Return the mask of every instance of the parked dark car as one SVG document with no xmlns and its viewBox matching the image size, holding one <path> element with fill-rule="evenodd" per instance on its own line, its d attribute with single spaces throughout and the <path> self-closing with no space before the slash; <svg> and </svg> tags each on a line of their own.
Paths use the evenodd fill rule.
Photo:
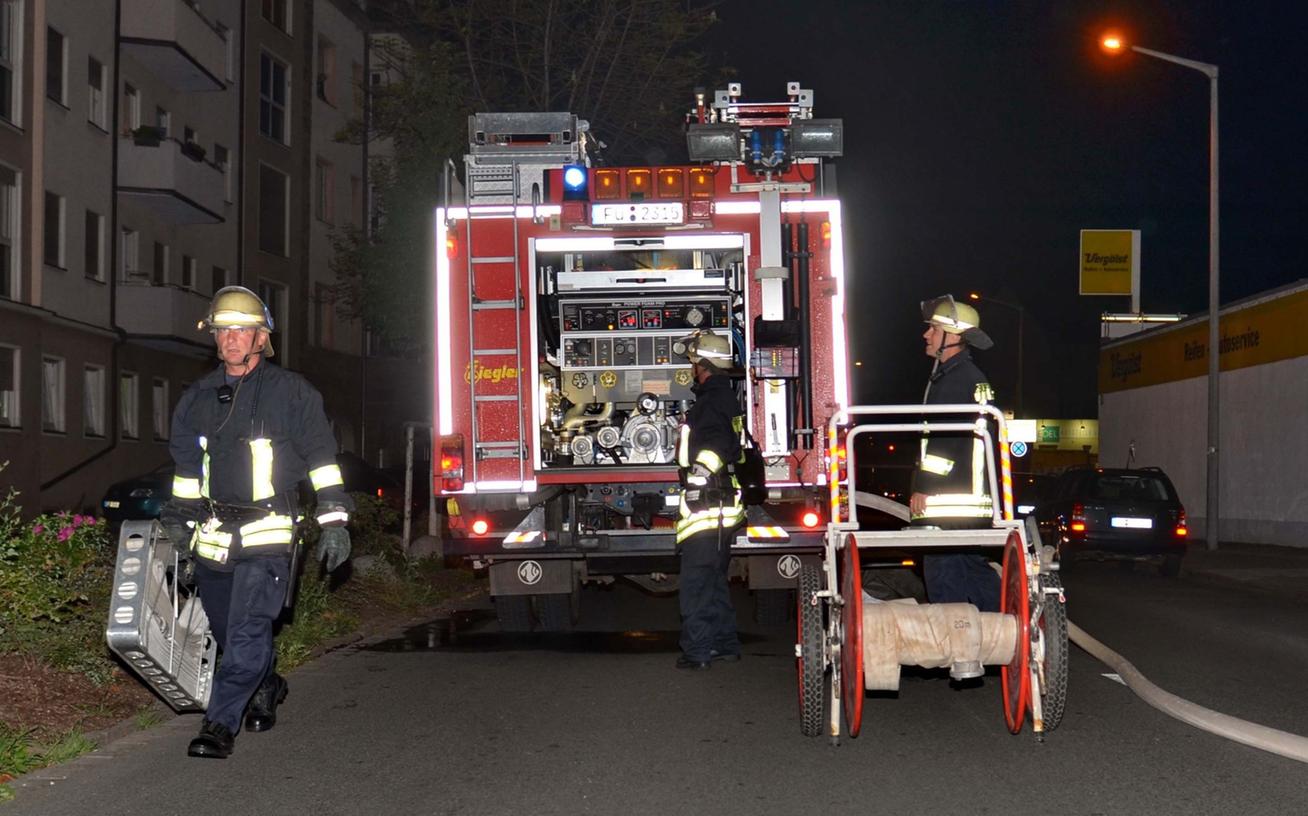
<svg viewBox="0 0 1308 816">
<path fill-rule="evenodd" d="M 1034 512 L 1037 505 L 1041 502 L 1056 479 L 1048 475 L 1042 474 L 1013 474 L 1014 498 L 1015 515 L 1019 518 L 1024 518 Z"/>
<path fill-rule="evenodd" d="M 142 475 L 113 484 L 107 490 L 101 502 L 102 513 L 111 529 L 116 529 L 123 521 L 152 519 L 158 517 L 164 503 L 170 499 L 174 470 L 171 462 Z"/>
<path fill-rule="evenodd" d="M 1188 532 L 1184 509 L 1170 480 L 1160 468 L 1120 469 L 1080 467 L 1064 471 L 1034 511 L 1044 542 L 1055 544 L 1064 570 L 1079 559 L 1096 558 L 1127 562 L 1142 561 L 1158 562 L 1162 575 L 1177 576 L 1186 548 Z"/>
</svg>

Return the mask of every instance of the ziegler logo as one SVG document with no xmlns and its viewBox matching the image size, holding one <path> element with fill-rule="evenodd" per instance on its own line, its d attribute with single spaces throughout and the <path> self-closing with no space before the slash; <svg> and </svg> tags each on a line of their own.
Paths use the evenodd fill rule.
<svg viewBox="0 0 1308 816">
<path fill-rule="evenodd" d="M 504 365 L 493 368 L 476 363 L 476 382 L 485 382 L 498 383 L 502 381 L 516 378 L 520 371 L 512 366 Z M 469 363 L 465 370 L 464 381 L 471 383 L 472 379 L 473 364 Z"/>
<path fill-rule="evenodd" d="M 533 560 L 525 560 L 518 565 L 516 572 L 518 577 L 522 584 L 529 586 L 537 584 L 543 576 L 543 571 L 539 563 Z"/>
<path fill-rule="evenodd" d="M 1129 255 L 1125 254 L 1103 254 L 1096 252 L 1084 252 L 1084 262 L 1087 264 L 1097 264 L 1105 266 L 1126 263 L 1129 259 Z"/>
<path fill-rule="evenodd" d="M 799 573 L 801 564 L 799 558 L 791 553 L 780 557 L 777 562 L 776 567 L 779 574 L 786 579 L 794 579 Z"/>
</svg>

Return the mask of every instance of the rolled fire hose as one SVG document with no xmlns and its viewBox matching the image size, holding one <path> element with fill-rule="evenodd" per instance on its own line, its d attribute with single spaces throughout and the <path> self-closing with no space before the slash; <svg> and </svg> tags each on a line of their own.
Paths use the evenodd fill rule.
<svg viewBox="0 0 1308 816">
<path fill-rule="evenodd" d="M 1308 764 L 1308 737 L 1298 735 L 1243 720 L 1205 708 L 1162 689 L 1150 681 L 1129 662 L 1069 621 L 1069 640 L 1114 670 L 1131 691 L 1151 706 L 1185 723 L 1222 737 L 1256 748 Z"/>
<path fill-rule="evenodd" d="M 1208 709 L 1164 690 L 1150 681 L 1127 660 L 1069 621 L 1069 640 L 1116 672 L 1129 689 L 1148 704 L 1168 715 L 1192 726 L 1224 738 L 1308 764 L 1308 737 L 1253 723 Z M 855 500 L 861 506 L 867 506 L 906 520 L 909 512 L 904 505 L 874 494 L 857 492 Z"/>
</svg>

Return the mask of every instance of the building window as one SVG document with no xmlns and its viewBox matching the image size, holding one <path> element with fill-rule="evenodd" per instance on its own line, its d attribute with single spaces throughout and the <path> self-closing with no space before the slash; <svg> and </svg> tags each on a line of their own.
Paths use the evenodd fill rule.
<svg viewBox="0 0 1308 816">
<path fill-rule="evenodd" d="M 124 131 L 130 132 L 135 130 L 141 126 L 141 103 L 139 90 L 129 83 L 124 85 L 123 124 Z"/>
<path fill-rule="evenodd" d="M 334 223 L 334 169 L 333 164 L 319 157 L 316 162 L 315 175 L 316 196 L 315 201 L 315 216 L 320 220 L 329 224 Z"/>
<path fill-rule="evenodd" d="M 216 28 L 217 32 L 223 41 L 224 46 L 225 68 L 224 74 L 226 81 L 233 82 L 235 78 L 234 40 L 231 29 L 222 24 L 218 24 Z"/>
<path fill-rule="evenodd" d="M 335 300 L 334 293 L 331 287 L 322 283 L 316 283 L 314 300 L 315 312 L 315 345 L 321 348 L 330 348 L 334 346 L 335 323 Z"/>
<path fill-rule="evenodd" d="M 23 3 L 0 2 L 0 116 L 16 125 L 21 125 L 21 84 L 23 31 L 22 20 Z"/>
<path fill-rule="evenodd" d="M 169 279 L 168 273 L 169 259 L 169 249 L 167 245 L 156 241 L 154 244 L 153 254 L 152 281 L 155 285 L 162 285 L 167 283 Z"/>
<path fill-rule="evenodd" d="M 84 272 L 86 277 L 99 281 L 103 281 L 105 277 L 103 248 L 104 242 L 104 217 L 88 209 L 85 213 L 85 265 Z"/>
<path fill-rule="evenodd" d="M 65 66 L 65 50 L 66 42 L 64 36 L 53 28 L 47 28 L 46 78 L 46 93 L 48 98 L 66 107 Z"/>
<path fill-rule="evenodd" d="M 337 105 L 336 49 L 332 42 L 319 34 L 318 39 L 318 57 L 317 94 L 319 98 L 333 106 Z"/>
<path fill-rule="evenodd" d="M 287 300 L 287 288 L 283 285 L 268 281 L 260 281 L 257 293 L 266 305 L 272 318 L 276 330 L 270 334 L 269 341 L 281 356 L 283 360 L 282 366 L 290 366 L 289 349 L 284 341 L 286 336 Z"/>
<path fill-rule="evenodd" d="M 284 174 L 267 165 L 261 164 L 259 179 L 259 250 L 282 256 L 288 256 L 287 240 L 289 213 L 289 178 Z"/>
<path fill-rule="evenodd" d="M 167 379 L 153 378 L 152 385 L 152 416 L 153 436 L 154 440 L 164 440 L 168 439 L 169 409 L 169 385 Z"/>
<path fill-rule="evenodd" d="M 181 271 L 182 275 L 181 285 L 188 289 L 197 289 L 197 266 L 196 259 L 190 255 L 183 254 L 182 259 L 182 267 Z"/>
<path fill-rule="evenodd" d="M 290 17 L 289 0 L 262 0 L 262 13 L 263 17 L 283 32 L 290 33 Z"/>
<path fill-rule="evenodd" d="M 106 418 L 105 405 L 105 367 L 87 364 L 84 368 L 83 402 L 84 434 L 89 437 L 105 437 Z"/>
<path fill-rule="evenodd" d="M 212 267 L 212 293 L 215 294 L 228 285 L 228 271 L 224 268 L 216 265 Z"/>
<path fill-rule="evenodd" d="M 171 135 L 171 116 L 169 111 L 162 107 L 156 106 L 156 125 L 162 133 L 162 136 L 167 137 Z"/>
<path fill-rule="evenodd" d="M 215 144 L 214 149 L 214 162 L 223 174 L 224 182 L 224 201 L 229 203 L 233 201 L 232 181 L 233 177 L 229 153 L 227 147 L 220 144 Z"/>
<path fill-rule="evenodd" d="M 119 406 L 120 410 L 120 427 L 123 438 L 130 439 L 139 439 L 139 378 L 137 374 L 130 372 L 122 372 L 120 376 Z"/>
<path fill-rule="evenodd" d="M 15 171 L 0 164 L 0 297 L 17 299 L 17 281 L 19 234 L 18 216 L 20 212 L 19 193 L 19 176 Z M 1 2 L 0 6 L 10 5 Z"/>
<path fill-rule="evenodd" d="M 287 125 L 287 112 L 289 92 L 288 76 L 289 72 L 287 65 L 266 53 L 262 53 L 260 59 L 260 114 L 259 125 L 261 134 L 284 144 L 289 144 L 289 137 Z"/>
<path fill-rule="evenodd" d="M 64 249 L 65 219 L 65 198 L 46 190 L 44 212 L 44 264 L 60 268 L 66 268 L 66 261 Z"/>
<path fill-rule="evenodd" d="M 19 385 L 21 352 L 18 348 L 7 346 L 0 346 L 0 427 L 15 428 L 20 426 L 19 405 Z"/>
<path fill-rule="evenodd" d="M 105 103 L 105 91 L 106 73 L 101 63 L 93 57 L 88 57 L 88 121 L 103 130 L 107 130 L 107 107 Z"/>
<path fill-rule="evenodd" d="M 122 280 L 127 281 L 138 280 L 146 277 L 140 268 L 139 255 L 139 232 L 128 227 L 123 227 L 120 231 L 120 239 L 122 271 Z"/>
<path fill-rule="evenodd" d="M 43 357 L 42 364 L 42 427 L 44 431 L 60 433 L 65 432 L 65 403 L 64 360 L 52 357 Z"/>
</svg>

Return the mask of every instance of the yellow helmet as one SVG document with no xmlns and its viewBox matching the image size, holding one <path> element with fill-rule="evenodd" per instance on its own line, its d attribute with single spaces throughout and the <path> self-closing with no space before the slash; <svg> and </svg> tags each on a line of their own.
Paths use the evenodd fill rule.
<svg viewBox="0 0 1308 816">
<path fill-rule="evenodd" d="M 993 341 L 981 330 L 979 315 L 975 308 L 966 303 L 957 302 L 950 294 L 922 302 L 922 311 L 924 322 L 938 326 L 947 333 L 960 336 L 966 343 L 985 351 L 993 346 Z"/>
<path fill-rule="evenodd" d="M 227 286 L 215 293 L 208 313 L 197 325 L 197 329 L 207 329 L 212 333 L 221 328 L 255 328 L 269 333 L 274 330 L 274 323 L 270 312 L 265 303 L 252 291 L 242 286 Z M 264 344 L 263 354 L 268 357 L 274 356 L 271 342 Z"/>
<path fill-rule="evenodd" d="M 729 340 L 725 337 L 709 331 L 700 331 L 676 342 L 673 349 L 678 353 L 685 353 L 690 362 L 712 367 L 723 373 L 737 373 Z"/>
</svg>

